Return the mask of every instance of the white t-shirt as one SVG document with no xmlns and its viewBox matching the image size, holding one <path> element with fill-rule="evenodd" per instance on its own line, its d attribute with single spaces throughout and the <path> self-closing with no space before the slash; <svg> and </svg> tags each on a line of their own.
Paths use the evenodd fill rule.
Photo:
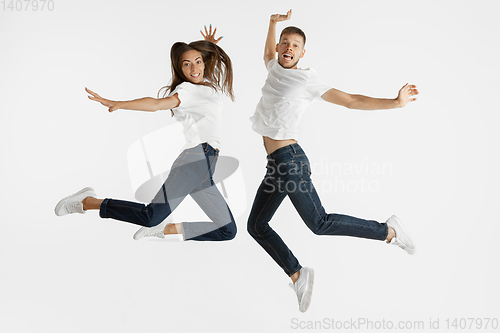
<svg viewBox="0 0 500 333">
<path fill-rule="evenodd" d="M 253 122 L 252 129 L 260 135 L 269 137 L 276 140 L 293 139 L 297 139 L 299 124 L 303 114 L 307 107 L 315 100 L 320 99 L 323 94 L 332 87 L 326 85 L 319 80 L 315 71 L 311 69 L 285 69 L 275 59 L 268 61 L 268 75 L 265 84 L 262 89 L 262 96 L 257 106 L 254 115 L 249 119 Z"/>
<path fill-rule="evenodd" d="M 176 87 L 174 91 L 168 95 L 171 96 L 177 93 L 180 101 L 180 105 L 173 109 L 175 119 L 182 123 L 186 142 L 182 149 L 186 149 L 194 147 L 201 143 L 206 142 L 216 149 L 220 149 L 221 136 L 222 132 L 222 113 L 223 103 L 221 94 L 212 88 L 207 86 L 195 84 L 188 82 L 183 82 Z"/>
</svg>

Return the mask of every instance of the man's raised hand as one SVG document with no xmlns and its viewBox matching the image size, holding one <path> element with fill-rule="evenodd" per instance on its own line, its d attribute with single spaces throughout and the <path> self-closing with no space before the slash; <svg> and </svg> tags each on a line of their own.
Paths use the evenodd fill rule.
<svg viewBox="0 0 500 333">
<path fill-rule="evenodd" d="M 271 15 L 271 21 L 275 22 L 279 22 L 283 21 L 288 20 L 291 18 L 292 13 L 292 9 L 290 9 L 287 13 L 286 15 L 279 14 L 275 14 Z"/>
</svg>

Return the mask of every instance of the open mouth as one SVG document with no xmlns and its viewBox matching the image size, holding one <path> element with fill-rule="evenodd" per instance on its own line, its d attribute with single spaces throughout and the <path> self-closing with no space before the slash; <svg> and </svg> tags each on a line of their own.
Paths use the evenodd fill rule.
<svg viewBox="0 0 500 333">
<path fill-rule="evenodd" d="M 198 78 L 200 75 L 200 73 L 196 73 L 198 74 L 192 74 L 191 77 L 196 78 Z"/>
<path fill-rule="evenodd" d="M 293 60 L 293 56 L 291 54 L 287 53 L 286 53 L 284 54 L 283 55 L 283 59 L 286 61 L 291 61 Z"/>
</svg>

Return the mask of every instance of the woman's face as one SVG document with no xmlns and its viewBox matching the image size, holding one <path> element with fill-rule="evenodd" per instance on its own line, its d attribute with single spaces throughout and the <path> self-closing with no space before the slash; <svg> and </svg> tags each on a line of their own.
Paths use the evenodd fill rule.
<svg viewBox="0 0 500 333">
<path fill-rule="evenodd" d="M 186 52 L 182 55 L 181 62 L 182 62 L 181 67 L 184 75 L 190 82 L 195 83 L 199 83 L 203 82 L 204 70 L 205 66 L 200 52 L 196 50 L 191 50 Z"/>
</svg>

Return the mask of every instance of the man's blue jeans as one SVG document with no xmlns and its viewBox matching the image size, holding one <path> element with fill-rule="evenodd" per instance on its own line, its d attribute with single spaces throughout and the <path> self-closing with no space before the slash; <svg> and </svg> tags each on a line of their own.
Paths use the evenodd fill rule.
<svg viewBox="0 0 500 333">
<path fill-rule="evenodd" d="M 341 235 L 380 240 L 385 240 L 388 233 L 388 228 L 386 224 L 370 220 L 365 220 L 345 215 L 335 214 L 327 214 L 324 209 L 310 178 L 311 172 L 309 160 L 300 146 L 297 143 L 278 149 L 267 156 L 268 163 L 265 177 L 257 191 L 248 221 L 247 229 L 250 234 L 267 252 L 285 272 L 289 277 L 302 268 L 297 259 L 276 232 L 270 227 L 269 222 L 284 198 L 288 195 L 292 203 L 303 220 L 312 232 L 318 235 Z"/>
<path fill-rule="evenodd" d="M 159 224 L 174 211 L 187 195 L 191 196 L 213 222 L 182 222 L 185 240 L 210 241 L 232 240 L 236 234 L 236 225 L 229 207 L 215 185 L 212 178 L 218 158 L 220 152 L 205 142 L 197 146 L 183 151 L 174 162 L 166 180 L 150 204 L 146 205 L 139 203 L 106 198 L 100 205 L 100 217 L 117 219 L 146 227 L 152 227 Z"/>
</svg>

